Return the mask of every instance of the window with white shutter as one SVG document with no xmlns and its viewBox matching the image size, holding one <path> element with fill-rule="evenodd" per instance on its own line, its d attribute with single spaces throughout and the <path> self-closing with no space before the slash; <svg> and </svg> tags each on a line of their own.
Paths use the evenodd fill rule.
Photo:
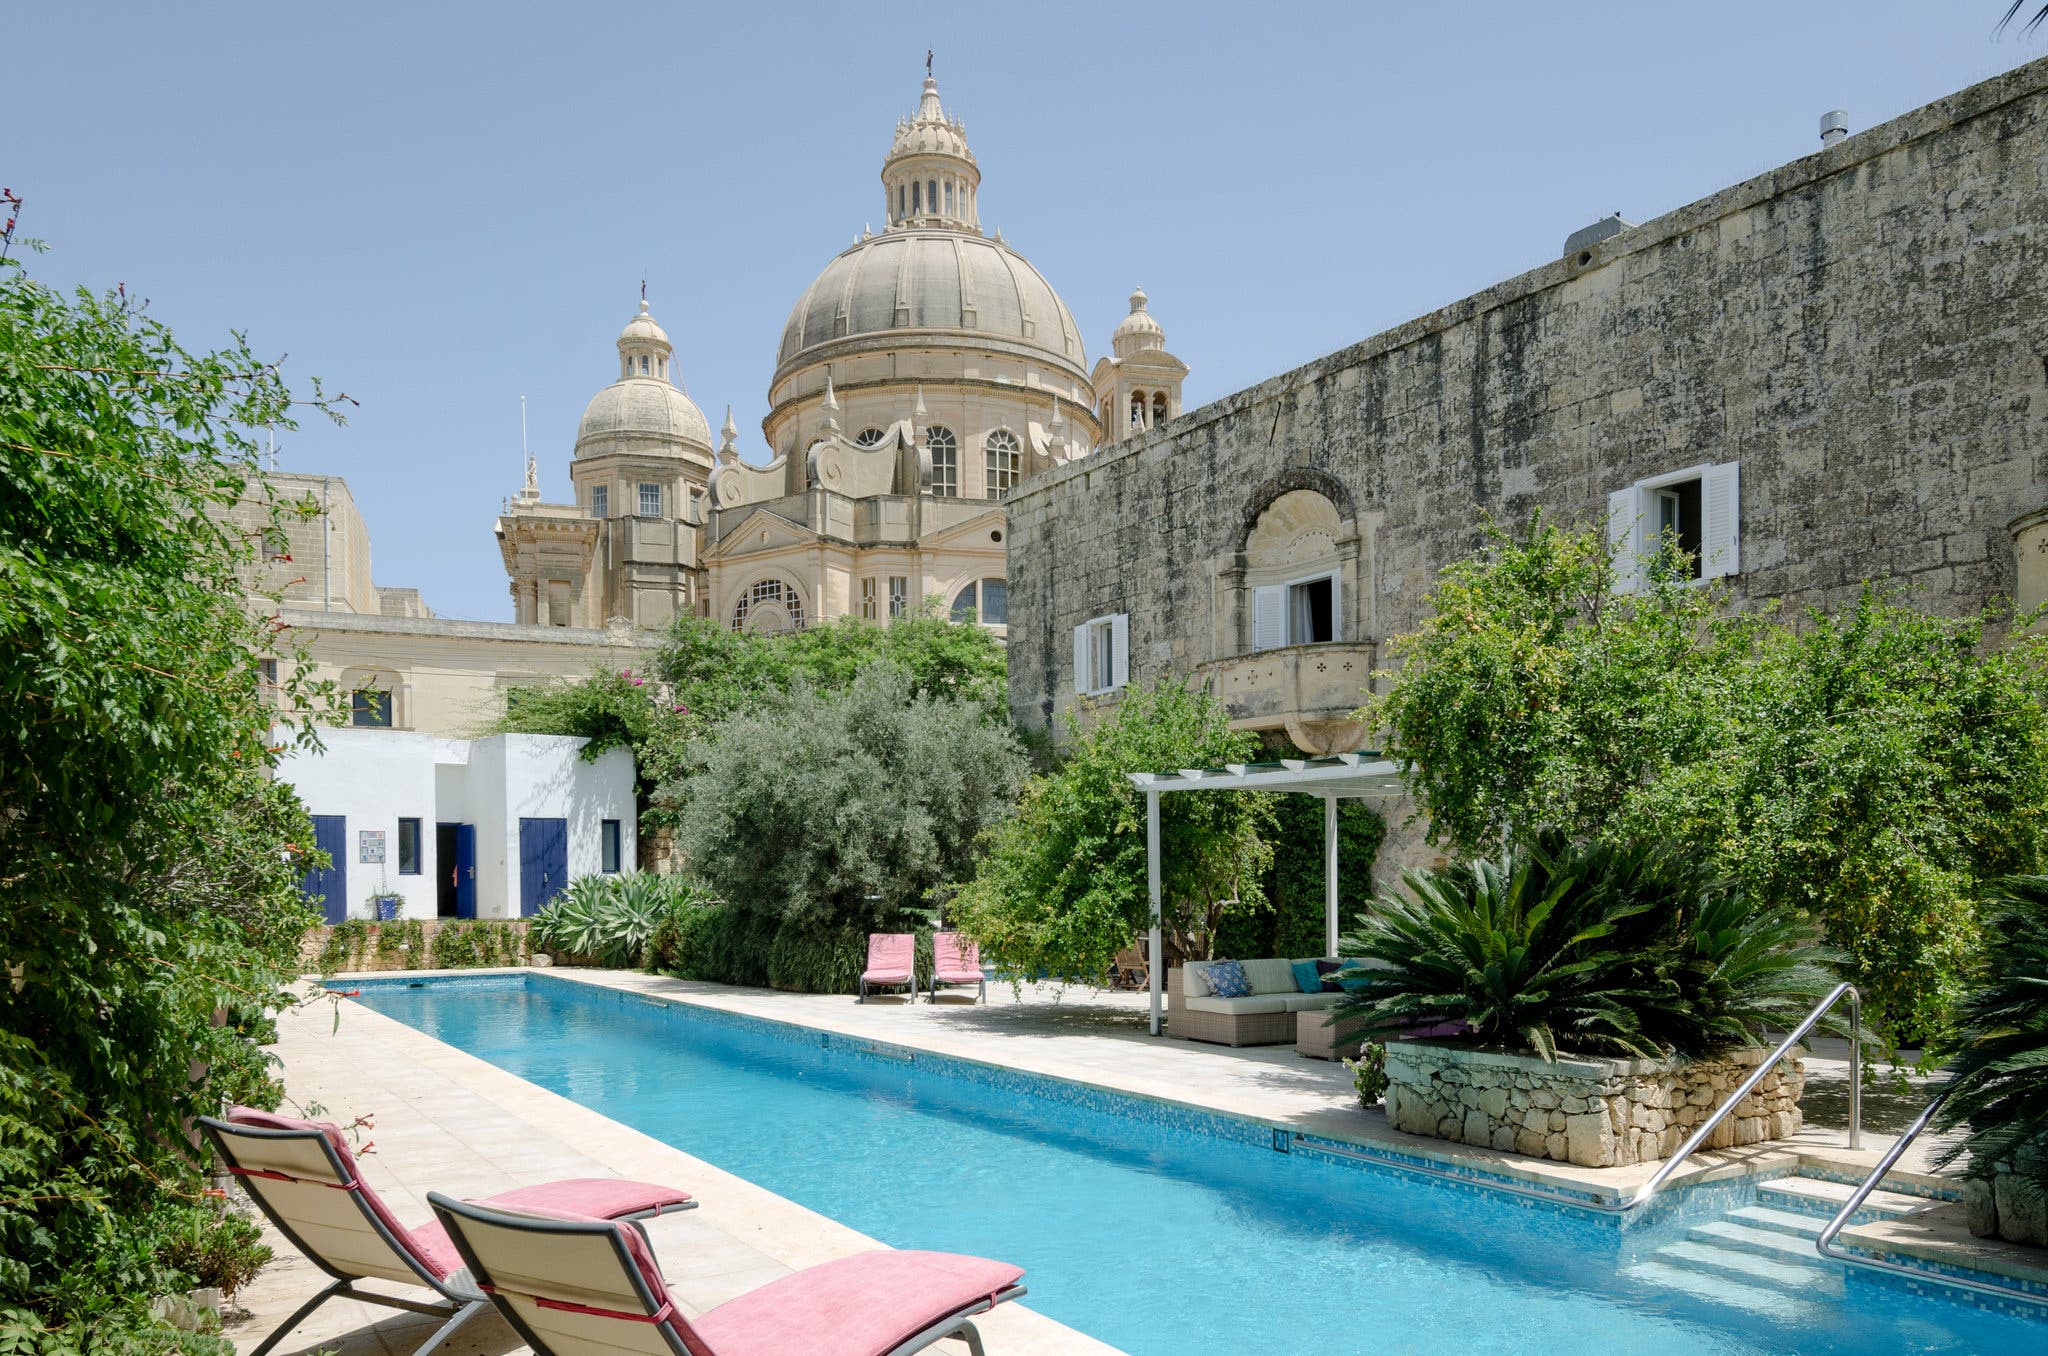
<svg viewBox="0 0 2048 1356">
<path fill-rule="evenodd" d="M 1285 585 L 1256 587 L 1253 591 L 1253 626 L 1252 649 L 1257 650 L 1276 648 L 1286 644 L 1286 617 L 1288 589 Z"/>
<path fill-rule="evenodd" d="M 1682 579 L 1704 581 L 1740 573 L 1740 543 L 1739 462 L 1704 465 L 1645 479 L 1609 495 L 1608 534 L 1615 567 L 1615 589 L 1621 592 L 1638 591 L 1658 571 L 1671 569 Z M 1663 554 L 1668 543 L 1677 547 L 1678 562 Z"/>
<path fill-rule="evenodd" d="M 1076 695 L 1092 695 L 1119 689 L 1129 683 L 1128 640 L 1128 614 L 1115 614 L 1092 619 L 1076 627 L 1074 633 L 1074 680 Z"/>
</svg>

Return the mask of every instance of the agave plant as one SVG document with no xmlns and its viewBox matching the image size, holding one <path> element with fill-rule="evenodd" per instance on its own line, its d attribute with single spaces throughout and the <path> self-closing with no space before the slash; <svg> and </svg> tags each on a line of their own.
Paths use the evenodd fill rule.
<svg viewBox="0 0 2048 1356">
<path fill-rule="evenodd" d="M 2048 875 L 2010 877 L 1994 886 L 1986 901 L 1995 911 L 1987 926 L 1984 958 L 1972 983 L 1953 1010 L 1951 1031 L 1942 1048 L 1951 1056 L 1948 1098 L 1937 1119 L 1942 1130 L 1967 1127 L 1965 1138 L 1942 1152 L 1938 1163 L 1943 1167 L 1968 1154 L 1968 1175 L 1988 1178 L 2003 1164 L 2048 1186 Z"/>
<path fill-rule="evenodd" d="M 577 878 L 559 898 L 539 912 L 531 928 L 535 943 L 548 950 L 578 956 L 603 966 L 628 967 L 639 964 L 649 937 L 681 887 L 671 878 L 640 871 L 613 875 L 594 875 Z"/>
</svg>

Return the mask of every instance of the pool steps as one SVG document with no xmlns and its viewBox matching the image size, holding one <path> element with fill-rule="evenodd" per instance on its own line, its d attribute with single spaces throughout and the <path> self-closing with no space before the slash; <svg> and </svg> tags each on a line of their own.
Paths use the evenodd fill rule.
<svg viewBox="0 0 2048 1356">
<path fill-rule="evenodd" d="M 1661 1245 L 1650 1256 L 1626 1268 L 1626 1274 L 1642 1283 L 1737 1307 L 1786 1322 L 1818 1317 L 1819 1307 L 1811 1297 L 1840 1297 L 1846 1288 L 1841 1268 L 1822 1259 L 1814 1246 L 1822 1227 L 1854 1190 L 1846 1184 L 1796 1174 L 1768 1180 L 1756 1186 L 1756 1202 L 1731 1209 L 1722 1217 L 1692 1225 L 1683 1238 Z M 1882 1190 L 1873 1194 L 1855 1216 L 1857 1224 L 1901 1216 L 1931 1204 L 1928 1196 Z"/>
</svg>

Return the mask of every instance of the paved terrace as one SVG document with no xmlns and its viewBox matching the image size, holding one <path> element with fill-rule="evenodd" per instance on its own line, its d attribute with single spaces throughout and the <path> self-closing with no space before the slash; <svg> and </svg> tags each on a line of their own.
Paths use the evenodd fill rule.
<svg viewBox="0 0 2048 1356">
<path fill-rule="evenodd" d="M 364 1171 L 408 1221 L 427 1218 L 427 1189 L 472 1197 L 565 1176 L 617 1175 L 679 1183 L 703 1198 L 702 1209 L 650 1222 L 650 1232 L 680 1299 L 698 1311 L 804 1265 L 879 1244 L 858 1233 L 356 1004 L 344 1004 L 339 1027 L 324 1000 L 280 1022 L 286 1088 L 300 1105 L 319 1101 L 336 1120 L 374 1112 L 376 1149 Z M 1146 1035 L 1146 996 L 1039 985 L 991 985 L 987 1006 L 948 994 L 934 1003 L 793 994 L 691 982 L 627 971 L 557 969 L 567 979 L 890 1043 L 1237 1115 L 1311 1134 L 1384 1147 L 1530 1182 L 1618 1197 L 1641 1185 L 1659 1164 L 1593 1170 L 1401 1134 L 1377 1110 L 1360 1110 L 1343 1066 L 1298 1056 L 1291 1045 L 1232 1049 Z M 1900 1126 L 1925 1103 L 1924 1088 L 1866 1093 L 1863 1149 L 1846 1148 L 1847 1067 L 1842 1042 L 1823 1042 L 1807 1062 L 1809 1126 L 1792 1142 L 1696 1155 L 1671 1185 L 1811 1165 L 1862 1176 L 1892 1141 L 1881 1129 Z M 410 1353 L 430 1329 L 420 1319 L 338 1301 L 278 1349 L 282 1353 L 332 1350 L 339 1356 Z M 243 1296 L 253 1315 L 228 1328 L 244 1352 L 319 1284 L 319 1275 L 274 1239 L 279 1258 Z M 981 1320 L 992 1354 L 1024 1356 L 1113 1351 L 1018 1304 Z M 1932 1212 L 1914 1250 L 1994 1266 L 2002 1247 L 1970 1240 L 1953 1205 Z M 492 1316 L 445 1349 L 457 1356 L 508 1356 L 525 1348 Z M 1922 1140 L 1899 1167 L 1900 1174 L 1925 1175 L 1934 1146 Z"/>
</svg>

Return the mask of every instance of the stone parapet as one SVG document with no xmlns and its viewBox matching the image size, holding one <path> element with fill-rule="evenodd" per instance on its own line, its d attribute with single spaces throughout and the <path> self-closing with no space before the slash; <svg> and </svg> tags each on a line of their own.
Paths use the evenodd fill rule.
<svg viewBox="0 0 2048 1356">
<path fill-rule="evenodd" d="M 1403 1041 L 1388 1045 L 1386 1111 L 1390 1125 L 1403 1132 L 1590 1167 L 1622 1166 L 1669 1157 L 1765 1057 L 1763 1050 L 1732 1050 L 1708 1059 L 1650 1061 L 1568 1057 L 1549 1063 L 1537 1057 L 1435 1041 Z M 1793 1136 L 1802 1126 L 1803 1050 L 1795 1050 L 1712 1132 L 1707 1148 L 1742 1147 Z"/>
</svg>

